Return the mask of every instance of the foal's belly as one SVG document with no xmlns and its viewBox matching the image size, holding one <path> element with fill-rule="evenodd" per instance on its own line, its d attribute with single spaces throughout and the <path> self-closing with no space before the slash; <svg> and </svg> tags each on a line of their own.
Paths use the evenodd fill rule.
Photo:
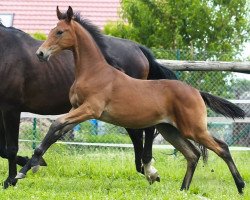
<svg viewBox="0 0 250 200">
<path fill-rule="evenodd" d="M 127 128 L 143 128 L 153 126 L 160 123 L 169 123 L 173 124 L 171 117 L 169 115 L 168 117 L 166 113 L 161 112 L 151 109 L 152 110 L 142 109 L 136 110 L 134 109 L 130 110 L 127 106 L 126 108 L 117 110 L 118 109 L 104 111 L 99 119 L 105 122 L 120 126 Z"/>
</svg>

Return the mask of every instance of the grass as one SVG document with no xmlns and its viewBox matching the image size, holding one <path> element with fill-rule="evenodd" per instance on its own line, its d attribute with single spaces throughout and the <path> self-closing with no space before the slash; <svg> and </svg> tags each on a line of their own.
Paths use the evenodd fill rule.
<svg viewBox="0 0 250 200">
<path fill-rule="evenodd" d="M 197 167 L 189 192 L 178 191 L 180 187 L 186 168 L 186 160 L 179 154 L 177 157 L 166 155 L 172 151 L 168 150 L 154 150 L 154 155 L 156 159 L 155 167 L 157 168 L 161 176 L 161 182 L 149 185 L 144 177 L 135 172 L 134 164 L 133 149 L 103 148 L 93 148 L 81 147 L 69 148 L 63 145 L 56 144 L 47 153 L 45 157 L 49 167 L 41 167 L 38 173 L 34 174 L 29 172 L 26 179 L 20 180 L 16 186 L 0 192 L 0 199 L 9 199 L 13 200 L 26 199 L 85 199 L 134 199 L 173 199 L 177 200 L 188 199 L 234 199 L 250 199 L 250 190 L 248 186 L 250 182 L 250 152 L 245 151 L 239 152 L 232 152 L 233 157 L 247 185 L 243 196 L 238 194 L 232 177 L 227 167 L 222 160 L 210 152 L 208 165 L 204 167 L 201 161 Z M 5 159 L 0 159 L 0 177 L 3 181 L 7 176 L 7 169 L 8 165 Z M 24 151 L 20 154 L 27 155 L 31 155 L 31 151 Z"/>
</svg>

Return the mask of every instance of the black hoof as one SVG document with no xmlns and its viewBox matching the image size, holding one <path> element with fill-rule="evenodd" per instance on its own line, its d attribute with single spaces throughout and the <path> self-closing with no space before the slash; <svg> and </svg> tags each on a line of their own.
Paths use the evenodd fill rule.
<svg viewBox="0 0 250 200">
<path fill-rule="evenodd" d="M 15 186 L 17 182 L 18 181 L 14 178 L 8 178 L 4 181 L 3 188 L 6 189 L 10 186 Z"/>
<path fill-rule="evenodd" d="M 245 187 L 245 182 L 241 182 L 237 187 L 239 194 L 243 195 L 243 191 Z"/>
<path fill-rule="evenodd" d="M 156 179 L 157 182 L 160 182 L 160 178 L 159 175 Z"/>
<path fill-rule="evenodd" d="M 42 166 L 47 166 L 47 164 L 45 160 L 41 157 L 39 161 L 39 165 Z"/>
</svg>

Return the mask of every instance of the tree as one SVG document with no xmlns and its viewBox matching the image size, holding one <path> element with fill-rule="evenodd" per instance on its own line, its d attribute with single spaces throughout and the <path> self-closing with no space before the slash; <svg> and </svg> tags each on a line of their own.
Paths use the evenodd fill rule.
<svg viewBox="0 0 250 200">
<path fill-rule="evenodd" d="M 130 39 L 134 40 L 151 48 L 156 49 L 160 48 L 169 49 L 178 49 L 187 50 L 193 54 L 198 52 L 202 55 L 202 59 L 232 60 L 235 56 L 241 52 L 241 45 L 249 38 L 250 28 L 247 18 L 247 11 L 246 0 L 136 0 L 123 0 L 121 4 L 121 20 L 116 23 L 107 25 L 103 30 L 108 34 Z"/>
<path fill-rule="evenodd" d="M 250 24 L 247 17 L 247 11 L 246 0 L 136 0 L 123 0 L 121 3 L 121 19 L 117 22 L 107 24 L 104 29 L 104 33 L 133 40 L 142 44 L 152 49 L 156 58 L 193 60 L 219 60 L 226 61 L 235 60 L 242 50 L 242 44 L 249 39 L 250 28 Z M 211 92 L 215 94 L 229 98 L 233 95 L 229 89 L 233 83 L 234 79 L 230 79 L 231 73 L 221 72 L 211 72 L 207 73 L 201 72 L 183 72 L 179 74 L 180 78 L 200 89 Z"/>
</svg>

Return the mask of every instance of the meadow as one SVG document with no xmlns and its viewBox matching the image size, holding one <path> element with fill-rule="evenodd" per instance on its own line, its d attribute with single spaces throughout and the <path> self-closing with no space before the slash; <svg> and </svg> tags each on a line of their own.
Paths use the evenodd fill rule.
<svg viewBox="0 0 250 200">
<path fill-rule="evenodd" d="M 54 200 L 67 199 L 92 199 L 96 200 L 109 199 L 124 199 L 128 200 L 145 199 L 149 200 L 154 199 L 158 200 L 165 199 L 177 200 L 188 199 L 203 199 L 219 199 L 223 200 L 250 199 L 250 190 L 249 186 L 250 180 L 250 151 L 231 151 L 236 164 L 246 183 L 246 187 L 243 195 L 239 195 L 229 170 L 224 162 L 213 153 L 209 151 L 209 158 L 208 163 L 205 167 L 200 159 L 189 191 L 179 191 L 186 168 L 186 161 L 180 153 L 177 156 L 169 155 L 174 150 L 166 150 L 154 149 L 155 165 L 159 172 L 161 177 L 161 182 L 149 185 L 145 178 L 135 171 L 134 162 L 133 149 L 80 147 L 71 147 L 61 144 L 56 144 L 49 150 L 44 158 L 47 161 L 48 167 L 40 167 L 40 170 L 35 174 L 29 172 L 26 179 L 20 180 L 15 187 L 11 187 L 6 190 L 1 190 L 0 195 L 0 199 L 20 200 L 25 199 Z M 0 158 L 0 178 L 2 182 L 7 176 L 7 170 L 8 164 L 6 160 Z M 21 150 L 20 155 L 31 155 L 33 151 Z"/>
</svg>

